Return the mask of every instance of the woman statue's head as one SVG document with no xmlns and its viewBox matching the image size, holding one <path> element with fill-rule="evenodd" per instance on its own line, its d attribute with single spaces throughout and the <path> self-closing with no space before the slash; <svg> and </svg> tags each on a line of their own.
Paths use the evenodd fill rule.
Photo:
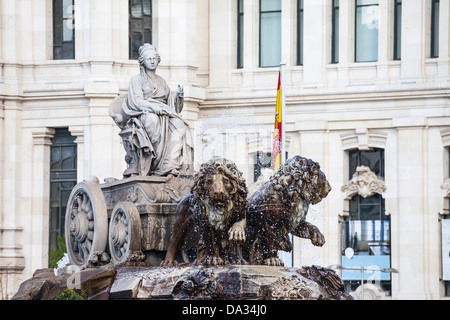
<svg viewBox="0 0 450 320">
<path fill-rule="evenodd" d="M 157 51 L 155 47 L 150 44 L 146 43 L 140 47 L 139 50 L 139 58 L 138 60 L 142 70 L 142 68 L 144 68 L 150 70 L 155 70 L 159 64 L 161 60 L 160 56 Z"/>
</svg>

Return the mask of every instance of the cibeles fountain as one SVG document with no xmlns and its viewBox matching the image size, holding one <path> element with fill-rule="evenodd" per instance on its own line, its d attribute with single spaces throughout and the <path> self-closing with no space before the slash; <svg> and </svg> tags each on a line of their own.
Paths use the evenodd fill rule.
<svg viewBox="0 0 450 320">
<path fill-rule="evenodd" d="M 118 96 L 110 105 L 110 116 L 119 128 L 126 154 L 127 167 L 121 179 L 108 178 L 102 183 L 95 179 L 78 183 L 73 189 L 68 201 L 65 222 L 65 233 L 68 264 L 57 269 L 42 269 L 22 284 L 14 299 L 54 299 L 67 288 L 73 289 L 87 299 L 101 299 L 246 300 L 352 299 L 345 291 L 341 279 L 333 270 L 315 265 L 289 269 L 278 256 L 278 251 L 292 251 L 291 235 L 311 240 L 312 246 L 324 246 L 325 238 L 318 228 L 306 220 L 309 205 L 318 204 L 332 190 L 318 163 L 300 156 L 291 157 L 256 191 L 250 195 L 243 174 L 232 160 L 215 156 L 201 164 L 198 172 L 194 171 L 193 146 L 191 129 L 181 116 L 184 97 L 183 86 L 179 85 L 176 91 L 171 90 L 164 79 L 155 73 L 161 59 L 155 47 L 145 43 L 139 50 L 140 73 L 131 79 L 127 94 Z"/>
</svg>

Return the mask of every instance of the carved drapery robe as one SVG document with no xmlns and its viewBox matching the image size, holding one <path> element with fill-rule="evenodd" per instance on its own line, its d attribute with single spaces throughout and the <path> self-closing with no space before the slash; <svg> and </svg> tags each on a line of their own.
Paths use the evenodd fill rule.
<svg viewBox="0 0 450 320">
<path fill-rule="evenodd" d="M 140 174 L 164 176 L 173 173 L 187 172 L 191 170 L 193 163 L 193 147 L 190 129 L 186 123 L 178 114 L 183 109 L 183 98 L 172 92 L 163 78 L 157 75 L 150 76 L 143 70 L 139 75 L 134 76 L 130 82 L 127 96 L 123 104 L 124 112 L 131 116 L 131 126 L 133 130 L 132 142 L 137 148 L 140 159 Z M 158 115 L 155 110 L 160 108 L 164 110 L 170 115 L 162 114 Z"/>
</svg>

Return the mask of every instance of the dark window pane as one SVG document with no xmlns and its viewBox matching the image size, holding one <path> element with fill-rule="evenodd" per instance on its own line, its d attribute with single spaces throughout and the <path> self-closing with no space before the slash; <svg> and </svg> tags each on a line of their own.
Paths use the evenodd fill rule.
<svg viewBox="0 0 450 320">
<path fill-rule="evenodd" d="M 351 179 L 353 175 L 356 171 L 356 169 L 359 165 L 359 150 L 351 150 L 349 153 L 349 179 Z"/>
<path fill-rule="evenodd" d="M 271 168 L 272 154 L 270 153 L 257 152 L 255 155 L 254 162 L 254 181 L 258 181 L 257 180 L 261 174 L 261 170 L 264 168 Z"/>
<path fill-rule="evenodd" d="M 152 43 L 152 4 L 151 0 L 129 0 L 129 9 L 130 7 L 129 16 L 129 59 L 138 59 L 138 53 L 139 47 L 145 43 Z"/>
<path fill-rule="evenodd" d="M 151 13 L 151 1 L 149 0 L 143 0 L 143 11 L 145 15 L 150 15 Z"/>
<path fill-rule="evenodd" d="M 73 15 L 74 11 L 73 0 L 53 0 L 53 41 L 54 45 L 53 52 L 53 59 L 75 59 L 74 38 L 74 22 Z"/>
<path fill-rule="evenodd" d="M 303 31 L 304 19 L 303 14 L 304 16 L 303 9 L 303 0 L 298 0 L 298 4 L 297 23 L 297 65 L 303 65 Z"/>
<path fill-rule="evenodd" d="M 242 68 L 243 66 L 243 48 L 244 44 L 243 41 L 244 35 L 243 31 L 244 25 L 243 0 L 238 0 L 238 15 L 237 20 L 238 18 L 237 24 L 238 22 L 237 29 L 237 68 Z"/>
<path fill-rule="evenodd" d="M 370 205 L 360 205 L 360 220 L 380 220 L 381 216 L 381 205 L 376 205 L 372 204 Z"/>
<path fill-rule="evenodd" d="M 354 196 L 349 202 L 349 215 L 350 213 L 349 219 L 352 220 L 359 220 L 359 214 L 358 197 L 360 196 Z"/>
<path fill-rule="evenodd" d="M 402 13 L 402 1 L 400 0 L 396 0 L 394 12 L 394 60 L 400 60 L 401 58 L 401 35 L 402 17 L 401 19 Z"/>
<path fill-rule="evenodd" d="M 432 0 L 432 5 L 431 26 L 431 57 L 436 59 L 439 55 L 439 0 Z"/>
<path fill-rule="evenodd" d="M 131 13 L 132 17 L 134 17 L 138 18 L 142 17 L 142 5 L 141 0 L 131 0 Z"/>
<path fill-rule="evenodd" d="M 74 47 L 73 42 L 69 42 L 67 43 L 63 43 L 62 46 L 62 51 L 63 59 L 74 59 Z"/>
<path fill-rule="evenodd" d="M 381 201 L 381 195 L 377 194 L 373 194 L 375 195 L 366 198 L 362 197 L 360 199 L 360 204 L 366 205 L 371 204 L 373 204 L 380 205 Z"/>
<path fill-rule="evenodd" d="M 140 33 L 133 33 L 131 42 L 132 58 L 134 59 L 138 59 L 139 55 L 139 48 L 143 43 L 143 35 Z"/>
<path fill-rule="evenodd" d="M 380 149 L 375 149 L 377 150 L 366 151 L 362 151 L 360 155 L 360 165 L 363 165 L 369 167 L 376 175 L 380 177 L 384 177 L 384 170 L 383 166 L 384 158 L 384 150 Z"/>
<path fill-rule="evenodd" d="M 56 167 L 59 165 L 59 161 L 61 157 L 61 152 L 60 147 L 52 147 L 51 150 L 51 161 L 52 169 L 59 169 L 59 167 Z"/>
<path fill-rule="evenodd" d="M 333 0 L 332 17 L 332 55 L 331 62 L 336 64 L 339 60 L 339 0 Z"/>
<path fill-rule="evenodd" d="M 61 194 L 61 201 L 63 204 L 67 204 L 67 202 L 68 202 L 71 191 L 71 190 L 69 191 L 62 191 Z M 66 211 L 64 210 L 63 210 L 64 212 Z"/>
<path fill-rule="evenodd" d="M 357 166 L 366 166 L 370 168 L 372 172 L 374 172 L 378 177 L 383 178 L 384 176 L 384 150 L 375 148 L 372 150 L 366 150 L 362 151 L 358 150 L 353 150 L 349 151 L 349 177 L 351 178 L 356 171 Z"/>
<path fill-rule="evenodd" d="M 144 32 L 144 42 L 147 43 L 151 43 L 152 41 L 151 37 L 152 33 L 151 35 L 151 30 L 147 29 Z"/>
</svg>

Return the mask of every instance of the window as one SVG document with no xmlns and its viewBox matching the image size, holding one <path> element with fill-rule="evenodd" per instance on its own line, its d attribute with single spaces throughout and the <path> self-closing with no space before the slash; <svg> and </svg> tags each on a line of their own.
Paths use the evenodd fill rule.
<svg viewBox="0 0 450 320">
<path fill-rule="evenodd" d="M 394 9 L 394 60 L 400 60 L 401 58 L 401 39 L 402 17 L 402 0 L 395 0 Z"/>
<path fill-rule="evenodd" d="M 431 58 L 437 58 L 439 55 L 439 0 L 432 0 L 431 17 L 431 55 L 430 53 Z"/>
<path fill-rule="evenodd" d="M 303 4 L 303 0 L 298 0 L 297 3 L 297 65 L 303 65 L 303 30 L 304 20 L 303 11 L 304 9 Z"/>
<path fill-rule="evenodd" d="M 270 67 L 279 66 L 281 61 L 281 0 L 260 0 L 260 51 L 259 58 L 260 67 Z"/>
<path fill-rule="evenodd" d="M 355 62 L 369 62 L 378 60 L 378 43 L 379 13 L 378 0 L 356 0 L 355 39 Z"/>
<path fill-rule="evenodd" d="M 353 196 L 349 203 L 349 214 L 342 223 L 342 265 L 344 268 L 342 275 L 342 279 L 348 292 L 353 291 L 361 284 L 361 272 L 353 270 L 346 270 L 345 267 L 362 267 L 378 269 L 390 268 L 390 218 L 385 212 L 385 205 L 384 200 L 380 194 L 375 194 L 366 198 L 359 195 Z M 378 178 L 384 178 L 384 149 L 375 149 L 367 151 L 353 150 L 349 152 L 349 165 L 350 179 L 357 167 L 363 165 L 368 167 L 376 174 Z M 366 271 L 364 277 L 364 281 L 377 281 L 383 290 L 390 291 L 391 285 L 390 279 L 390 274 L 379 271 Z"/>
<path fill-rule="evenodd" d="M 244 28 L 244 11 L 243 4 L 244 0 L 238 0 L 237 3 L 238 8 L 237 9 L 237 68 L 243 68 L 243 48 L 244 44 L 243 41 L 244 36 L 243 32 Z"/>
<path fill-rule="evenodd" d="M 332 43 L 331 62 L 334 63 L 338 63 L 339 61 L 339 0 L 332 0 Z"/>
<path fill-rule="evenodd" d="M 151 0 L 129 0 L 129 55 L 130 59 L 138 59 L 139 55 L 139 48 L 145 43 L 152 43 L 152 5 Z"/>
<path fill-rule="evenodd" d="M 267 168 L 271 168 L 271 159 L 272 155 L 273 154 L 269 153 L 258 152 L 254 154 L 254 165 L 253 169 L 254 173 L 254 182 L 256 182 L 260 176 L 262 172 L 262 169 Z"/>
<path fill-rule="evenodd" d="M 376 174 L 380 178 L 384 178 L 384 149 L 375 149 L 365 151 L 367 150 L 362 151 L 358 150 L 353 150 L 349 152 L 349 172 L 350 174 L 349 179 L 351 179 L 353 175 L 356 171 L 356 168 L 360 166 L 365 166 L 369 167 L 372 172 Z"/>
<path fill-rule="evenodd" d="M 75 37 L 74 26 L 74 4 L 73 0 L 53 0 L 53 57 L 55 60 L 66 59 L 75 59 L 74 41 Z"/>
<path fill-rule="evenodd" d="M 58 237 L 64 235 L 64 231 L 66 207 L 71 191 L 77 182 L 77 146 L 74 141 L 75 139 L 67 129 L 56 129 L 55 134 L 52 140 L 51 152 L 50 177 L 50 239 L 50 248 L 58 249 Z"/>
</svg>

